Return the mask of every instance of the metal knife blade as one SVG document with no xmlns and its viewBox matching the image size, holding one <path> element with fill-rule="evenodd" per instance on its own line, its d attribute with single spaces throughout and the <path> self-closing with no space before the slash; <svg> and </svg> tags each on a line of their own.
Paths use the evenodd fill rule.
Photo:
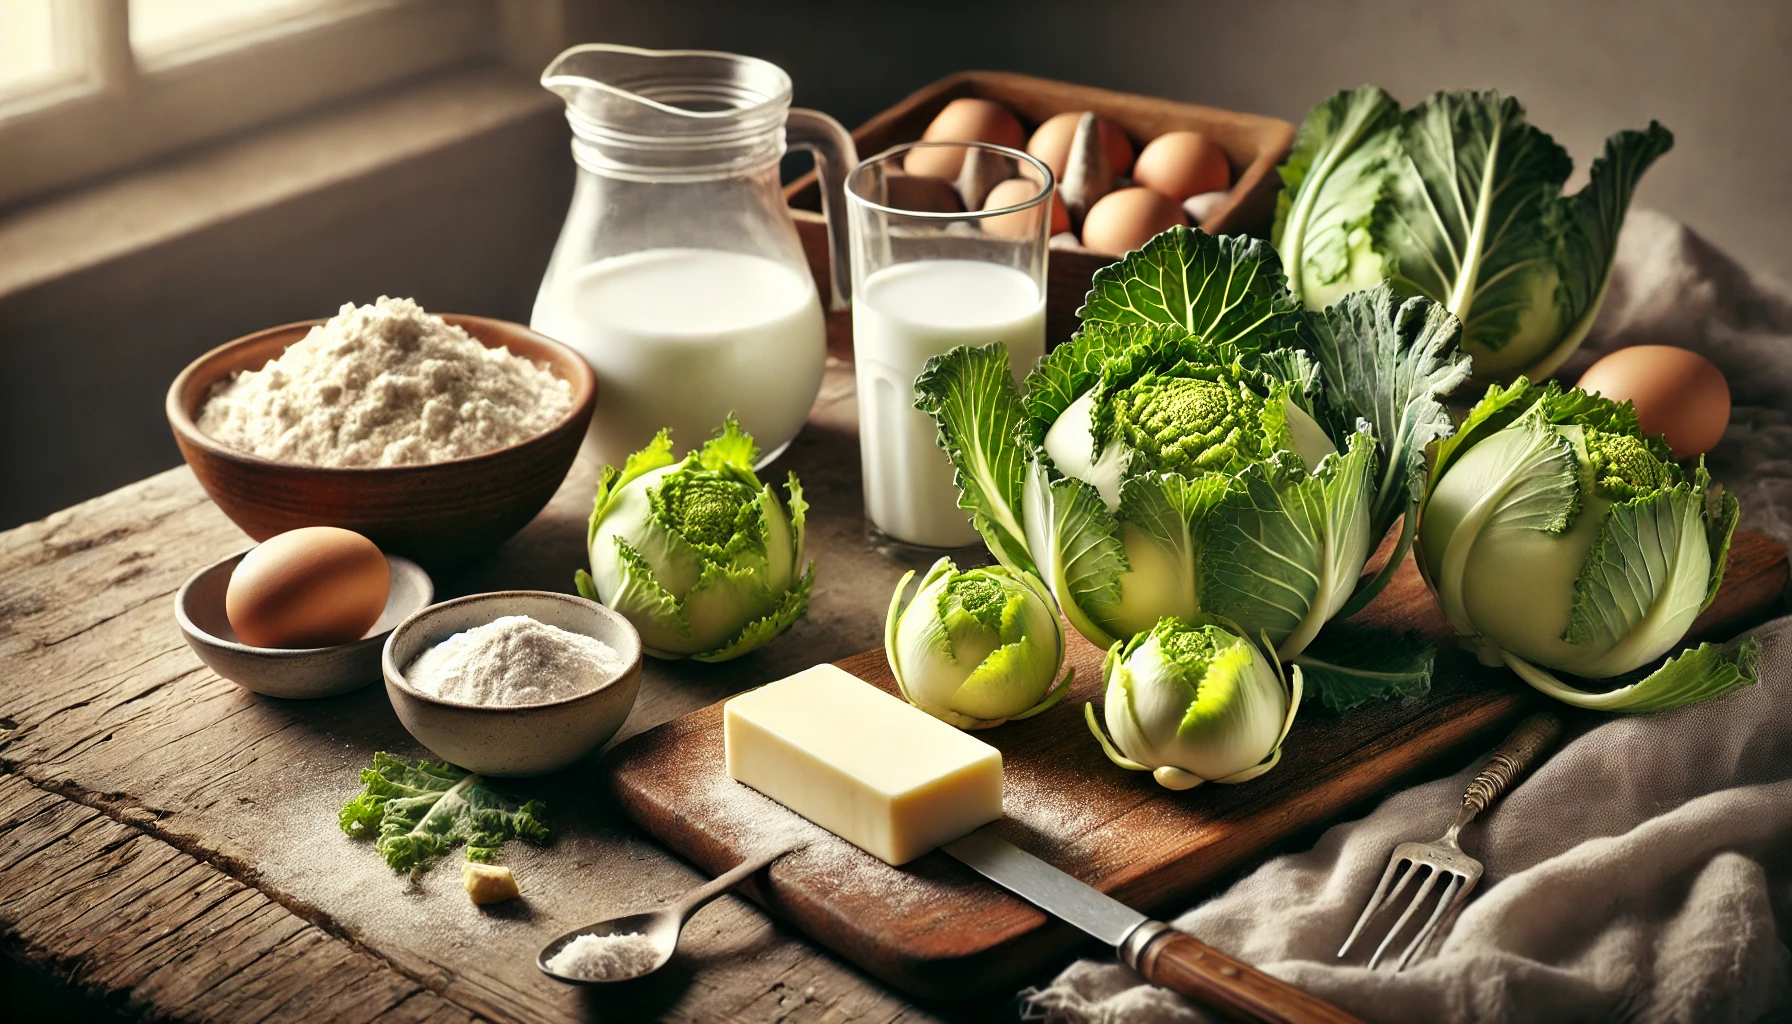
<svg viewBox="0 0 1792 1024">
<path fill-rule="evenodd" d="M 986 826 L 940 848 L 990 880 L 1108 944 L 1118 947 L 1147 917 L 1008 842 Z"/>
</svg>

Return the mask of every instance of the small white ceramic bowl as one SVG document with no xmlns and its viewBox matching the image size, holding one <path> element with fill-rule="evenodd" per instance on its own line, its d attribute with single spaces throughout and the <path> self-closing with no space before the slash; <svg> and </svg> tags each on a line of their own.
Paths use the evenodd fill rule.
<svg viewBox="0 0 1792 1024">
<path fill-rule="evenodd" d="M 244 551 L 199 570 L 182 585 L 175 598 L 175 618 L 186 640 L 205 664 L 222 677 L 258 694 L 286 698 L 315 698 L 331 696 L 357 689 L 380 679 L 380 656 L 385 639 L 398 623 L 434 600 L 433 582 L 419 565 L 401 556 L 386 554 L 391 582 L 385 610 L 363 638 L 347 644 L 319 648 L 287 649 L 256 647 L 241 642 L 230 625 L 225 612 L 225 597 L 232 571 L 249 552 Z"/>
<path fill-rule="evenodd" d="M 477 774 L 502 777 L 539 775 L 564 768 L 601 747 L 617 732 L 632 708 L 639 689 L 643 649 L 637 632 L 621 614 L 578 596 L 542 591 L 503 591 L 458 598 L 420 610 L 398 625 L 386 642 L 381 662 L 388 694 L 398 718 L 412 736 L 440 758 Z M 510 615 L 523 615 L 558 628 L 596 638 L 617 650 L 629 663 L 618 675 L 598 681 L 587 691 L 559 700 L 523 705 L 492 706 L 461 703 L 425 694 L 411 687 L 402 673 L 419 654 L 450 636 Z"/>
</svg>

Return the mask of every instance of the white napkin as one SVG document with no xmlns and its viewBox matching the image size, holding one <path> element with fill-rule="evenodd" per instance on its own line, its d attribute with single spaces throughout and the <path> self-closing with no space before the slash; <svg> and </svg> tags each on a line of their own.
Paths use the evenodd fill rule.
<svg viewBox="0 0 1792 1024">
<path fill-rule="evenodd" d="M 1385 912 L 1344 962 L 1334 957 L 1400 841 L 1437 837 L 1452 819 L 1474 769 L 1393 795 L 1364 819 L 1335 826 L 1308 852 L 1275 858 L 1212 900 L 1174 920 L 1177 927 L 1370 1021 L 1427 1024 L 1450 1021 L 1511 1022 L 1606 1020 L 1740 1024 L 1792 1003 L 1792 960 L 1782 937 L 1792 925 L 1792 618 L 1763 627 L 1762 683 L 1714 701 L 1652 716 L 1611 719 L 1568 743 L 1464 833 L 1464 848 L 1487 866 L 1484 880 L 1435 954 L 1399 973 L 1362 968 L 1393 915 Z M 1084 960 L 1029 999 L 1027 1020 L 1109 1024 L 1207 1021 L 1180 996 L 1150 986 L 1118 963 Z"/>
<path fill-rule="evenodd" d="M 1784 937 L 1792 932 L 1792 618 L 1762 627 L 1761 683 L 1711 702 L 1653 716 L 1611 718 L 1568 743 L 1465 832 L 1464 848 L 1486 864 L 1486 876 L 1435 955 L 1398 973 L 1361 967 L 1395 915 L 1383 914 L 1343 962 L 1334 956 L 1400 841 L 1434 839 L 1452 819 L 1474 769 L 1392 795 L 1366 818 L 1334 826 L 1310 851 L 1276 858 L 1173 922 L 1177 927 L 1372 1022 L 1509 1022 L 1607 1020 L 1716 1024 L 1792 1016 L 1792 959 Z M 1624 227 L 1608 301 L 1586 350 L 1560 376 L 1572 381 L 1597 354 L 1634 343 L 1674 344 L 1703 351 L 1726 371 L 1736 405 L 1729 433 L 1710 460 L 1715 476 L 1740 495 L 1743 526 L 1792 540 L 1792 299 L 1779 286 L 1757 280 L 1681 225 L 1659 214 L 1635 210 Z M 1174 993 L 1152 987 L 1117 963 L 1084 960 L 1026 999 L 1025 1020 L 1094 1024 L 1200 1022 L 1209 1019 Z"/>
</svg>

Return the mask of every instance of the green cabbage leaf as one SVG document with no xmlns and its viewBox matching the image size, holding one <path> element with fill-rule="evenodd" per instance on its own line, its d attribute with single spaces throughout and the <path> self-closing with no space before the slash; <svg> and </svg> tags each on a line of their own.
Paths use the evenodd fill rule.
<svg viewBox="0 0 1792 1024">
<path fill-rule="evenodd" d="M 374 839 L 375 849 L 395 871 L 427 870 L 434 862 L 464 842 L 468 861 L 493 862 L 505 842 L 513 839 L 544 846 L 550 834 L 541 819 L 546 807 L 540 800 L 519 801 L 491 786 L 484 778 L 443 762 L 407 760 L 377 751 L 370 767 L 361 771 L 362 790 L 341 809 L 338 820 L 341 830 L 353 838 Z"/>
<path fill-rule="evenodd" d="M 1580 346 L 1603 302 L 1619 231 L 1639 178 L 1673 144 L 1673 135 L 1659 124 L 1611 135 L 1580 193 L 1562 195 L 1573 161 L 1551 137 L 1528 122 L 1519 101 L 1495 92 L 1436 93 L 1408 111 L 1379 88 L 1364 86 L 1321 101 L 1309 114 L 1281 171 L 1285 187 L 1272 238 L 1287 263 L 1290 289 L 1312 311 L 1328 307 L 1348 294 L 1387 279 L 1398 296 L 1423 296 L 1443 306 L 1462 322 L 1461 348 L 1473 357 L 1477 377 L 1547 376 Z"/>
</svg>

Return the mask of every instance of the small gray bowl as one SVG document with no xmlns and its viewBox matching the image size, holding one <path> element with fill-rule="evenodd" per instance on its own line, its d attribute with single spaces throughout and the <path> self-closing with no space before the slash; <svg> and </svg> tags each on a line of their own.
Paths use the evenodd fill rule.
<svg viewBox="0 0 1792 1024">
<path fill-rule="evenodd" d="M 420 610 L 398 625 L 386 642 L 381 662 L 388 694 L 398 718 L 412 736 L 440 758 L 478 774 L 498 777 L 539 775 L 562 769 L 601 747 L 616 733 L 634 705 L 640 682 L 643 647 L 636 631 L 621 614 L 581 597 L 542 591 L 502 591 L 458 598 Z M 629 661 L 621 673 L 571 697 L 533 704 L 494 706 L 461 703 L 425 694 L 411 687 L 402 672 L 420 653 L 451 636 L 508 615 L 524 615 L 548 625 L 596 638 L 613 647 Z"/>
<path fill-rule="evenodd" d="M 287 649 L 257 647 L 242 643 L 228 622 L 224 600 L 232 572 L 246 554 L 246 550 L 199 570 L 180 587 L 175 600 L 175 618 L 187 642 L 204 663 L 222 677 L 255 693 L 282 698 L 320 698 L 348 692 L 380 679 L 380 654 L 387 635 L 405 618 L 434 600 L 433 584 L 427 572 L 407 558 L 386 554 L 391 582 L 385 610 L 363 638 L 347 644 L 319 648 Z"/>
</svg>

